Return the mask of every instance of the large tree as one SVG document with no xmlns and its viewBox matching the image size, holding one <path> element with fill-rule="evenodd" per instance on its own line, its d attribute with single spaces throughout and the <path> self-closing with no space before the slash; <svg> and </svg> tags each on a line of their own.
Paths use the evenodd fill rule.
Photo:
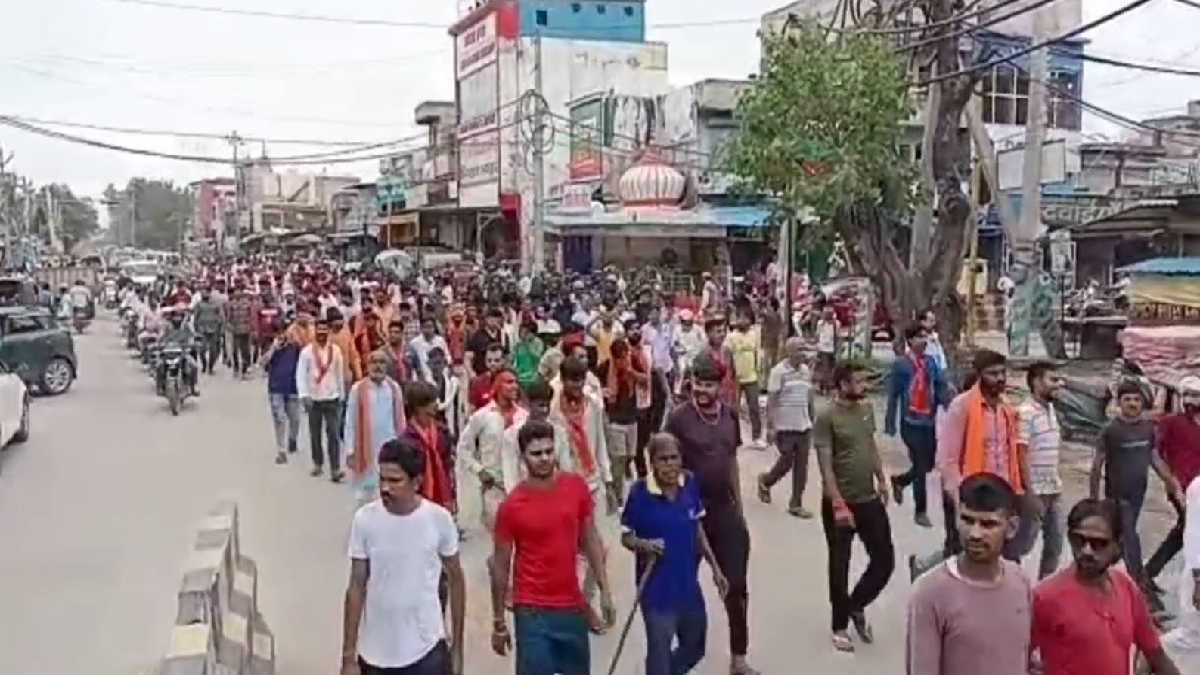
<svg viewBox="0 0 1200 675">
<path fill-rule="evenodd" d="M 141 178 L 132 178 L 122 191 L 112 186 L 105 191 L 105 201 L 110 207 L 113 220 L 111 224 L 116 242 L 122 245 L 132 245 L 143 249 L 177 250 L 180 246 L 189 221 L 193 214 L 193 201 L 186 188 L 164 180 Z"/>
<path fill-rule="evenodd" d="M 964 156 L 969 158 L 960 129 L 960 116 L 970 93 L 970 82 L 960 91 L 964 76 L 939 82 L 940 105 L 934 116 L 933 162 L 937 213 L 928 255 L 918 257 L 918 266 L 911 270 L 901 242 L 906 241 L 915 205 L 935 197 L 921 187 L 916 168 L 901 149 L 915 140 L 904 128 L 914 117 L 911 76 L 912 54 L 949 63 L 941 72 L 957 70 L 958 42 L 954 37 L 932 43 L 932 51 L 901 51 L 892 36 L 857 30 L 835 30 L 814 20 L 796 19 L 781 34 L 764 36 L 762 69 L 755 86 L 739 101 L 737 112 L 741 127 L 724 151 L 727 170 L 745 180 L 749 189 L 772 198 L 784 214 L 794 218 L 808 214 L 793 251 L 805 245 L 841 239 L 852 272 L 871 278 L 894 319 L 902 323 L 923 306 L 932 306 L 941 320 L 941 336 L 949 351 L 955 353 L 964 319 L 963 304 L 954 291 L 961 270 L 969 208 L 961 188 Z M 949 18 L 955 10 L 948 0 L 925 0 L 927 21 Z M 862 14 L 875 24 L 887 19 L 880 12 Z"/>
<path fill-rule="evenodd" d="M 52 217 L 48 210 L 52 205 L 56 205 L 60 220 L 58 233 L 65 251 L 70 252 L 79 244 L 88 240 L 99 230 L 99 216 L 94 203 L 90 198 L 78 198 L 67 184 L 55 184 L 44 185 L 38 193 L 38 207 L 34 214 L 33 230 L 43 235 L 44 239 L 49 239 L 48 225 Z"/>
</svg>

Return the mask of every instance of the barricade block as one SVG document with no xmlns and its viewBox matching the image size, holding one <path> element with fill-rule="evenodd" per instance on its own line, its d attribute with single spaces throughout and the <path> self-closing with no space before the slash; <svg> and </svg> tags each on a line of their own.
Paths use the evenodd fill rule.
<svg viewBox="0 0 1200 675">
<path fill-rule="evenodd" d="M 274 675 L 275 653 L 274 637 L 258 609 L 258 569 L 253 559 L 241 553 L 237 504 L 231 501 L 221 501 L 208 513 L 198 531 L 177 593 L 177 614 L 167 653 L 157 670 L 158 675 Z"/>
</svg>

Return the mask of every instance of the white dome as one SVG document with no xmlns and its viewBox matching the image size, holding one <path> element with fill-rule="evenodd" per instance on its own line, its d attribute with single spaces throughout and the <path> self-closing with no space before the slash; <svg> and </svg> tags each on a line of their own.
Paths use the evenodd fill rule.
<svg viewBox="0 0 1200 675">
<path fill-rule="evenodd" d="M 686 180 L 682 173 L 663 162 L 659 153 L 651 148 L 646 151 L 640 159 L 621 176 L 618 183 L 618 196 L 623 207 L 677 207 L 686 190 Z"/>
</svg>

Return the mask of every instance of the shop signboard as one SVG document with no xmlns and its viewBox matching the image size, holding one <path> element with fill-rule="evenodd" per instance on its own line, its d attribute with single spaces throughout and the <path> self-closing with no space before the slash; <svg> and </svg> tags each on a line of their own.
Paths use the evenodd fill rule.
<svg viewBox="0 0 1200 675">
<path fill-rule="evenodd" d="M 498 116 L 498 64 L 492 63 L 462 78 L 458 83 L 459 121 L 458 136 L 464 138 L 482 132 L 496 129 L 499 123 Z"/>
<path fill-rule="evenodd" d="M 464 77 L 496 61 L 498 43 L 497 36 L 497 17 L 495 12 L 490 12 L 474 24 L 462 30 L 456 37 L 456 79 L 460 80 Z"/>
<path fill-rule="evenodd" d="M 568 167 L 569 179 L 573 181 L 591 181 L 603 179 L 604 173 L 603 149 L 605 101 L 602 97 L 577 104 L 570 109 L 569 115 L 571 127 L 570 142 L 570 157 Z"/>
</svg>

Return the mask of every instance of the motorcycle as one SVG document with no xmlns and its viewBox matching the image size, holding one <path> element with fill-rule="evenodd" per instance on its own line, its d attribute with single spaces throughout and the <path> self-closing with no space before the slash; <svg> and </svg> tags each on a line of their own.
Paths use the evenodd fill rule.
<svg viewBox="0 0 1200 675">
<path fill-rule="evenodd" d="M 86 308 L 75 308 L 72 312 L 72 326 L 77 334 L 82 334 L 86 328 L 91 324 L 91 316 Z"/>
<path fill-rule="evenodd" d="M 183 402 L 192 395 L 192 389 L 187 380 L 187 362 L 185 350 L 180 345 L 170 344 L 163 347 L 159 352 L 156 373 L 156 386 L 158 394 L 166 398 L 172 415 L 179 415 Z"/>
</svg>

